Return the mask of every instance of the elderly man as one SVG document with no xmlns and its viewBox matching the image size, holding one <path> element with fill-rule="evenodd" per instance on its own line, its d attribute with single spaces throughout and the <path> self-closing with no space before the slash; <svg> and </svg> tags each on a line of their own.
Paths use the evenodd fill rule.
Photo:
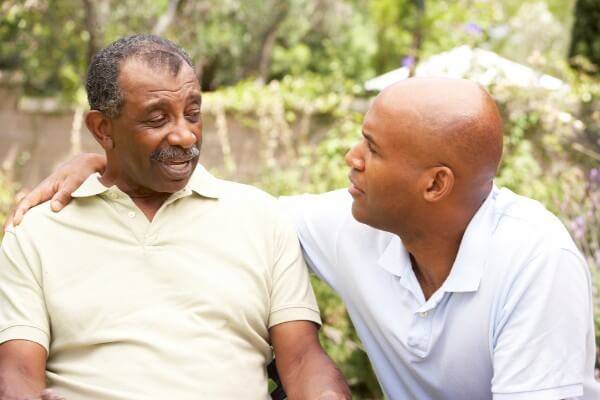
<svg viewBox="0 0 600 400">
<path fill-rule="evenodd" d="M 320 195 L 307 195 L 282 199 L 296 219 L 296 226 L 309 266 L 342 297 L 387 396 L 391 399 L 481 399 L 548 400 L 573 398 L 600 399 L 600 390 L 593 377 L 595 352 L 590 276 L 585 262 L 562 224 L 539 203 L 494 186 L 493 180 L 502 154 L 501 120 L 492 98 L 480 87 L 465 80 L 437 79 L 410 79 L 388 88 L 376 98 L 363 123 L 363 138 L 346 156 L 350 171 L 350 195 L 341 191 Z M 54 175 L 21 204 L 18 218 L 30 205 L 56 194 L 57 210 L 68 201 L 68 195 L 100 160 L 93 156 L 80 157 Z"/>
<path fill-rule="evenodd" d="M 63 213 L 53 214 L 48 204 L 35 208 L 19 227 L 7 230 L 0 255 L 0 399 L 21 399 L 38 396 L 47 385 L 69 400 L 84 399 L 268 399 L 266 365 L 271 361 L 273 348 L 283 384 L 290 399 L 350 398 L 345 381 L 318 343 L 319 314 L 295 233 L 276 210 L 276 202 L 255 188 L 218 180 L 201 168 L 192 175 L 198 159 L 202 134 L 200 88 L 189 58 L 178 46 L 154 36 L 138 35 L 120 39 L 98 53 L 91 64 L 86 85 L 91 110 L 86 117 L 86 125 L 106 153 L 106 167 L 101 176 L 91 175 L 74 194 L 73 204 Z"/>
</svg>

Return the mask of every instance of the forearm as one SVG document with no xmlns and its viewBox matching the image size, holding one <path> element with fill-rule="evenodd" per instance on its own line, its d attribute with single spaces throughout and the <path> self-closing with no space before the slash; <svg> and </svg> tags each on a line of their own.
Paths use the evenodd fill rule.
<svg viewBox="0 0 600 400">
<path fill-rule="evenodd" d="M 280 368 L 277 357 L 276 361 L 279 370 L 284 372 L 279 374 L 287 395 L 290 400 L 326 400 L 351 399 L 350 391 L 343 376 L 331 359 L 325 353 L 320 346 L 316 345 L 306 349 L 285 367 Z"/>
<path fill-rule="evenodd" d="M 27 366 L 21 365 L 15 365 L 13 366 L 2 366 L 0 370 L 0 400 L 19 400 L 29 398 L 37 398 L 46 387 L 45 379 L 38 374 L 32 373 Z"/>
<path fill-rule="evenodd" d="M 43 346 L 36 343 L 25 340 L 11 340 L 0 345 L 0 400 L 21 400 L 27 398 L 38 399 L 41 393 L 46 388 L 45 374 L 46 352 Z"/>
</svg>

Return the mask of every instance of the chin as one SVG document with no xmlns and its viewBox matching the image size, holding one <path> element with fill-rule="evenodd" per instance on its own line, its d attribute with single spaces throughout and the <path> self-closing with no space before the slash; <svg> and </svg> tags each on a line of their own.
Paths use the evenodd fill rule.
<svg viewBox="0 0 600 400">
<path fill-rule="evenodd" d="M 361 223 L 369 226 L 375 229 L 392 232 L 389 228 L 389 221 L 381 218 L 387 218 L 379 213 L 370 212 L 367 208 L 359 206 L 355 200 L 352 205 L 352 212 L 353 218 L 357 221 Z"/>
<path fill-rule="evenodd" d="M 355 200 L 352 205 L 352 214 L 355 220 L 362 223 L 367 224 L 368 224 L 368 214 L 364 208 L 360 207 Z"/>
<path fill-rule="evenodd" d="M 187 184 L 189 180 L 189 179 L 190 178 L 179 181 L 172 181 L 162 182 L 156 186 L 155 190 L 158 192 L 165 193 L 174 193 L 179 191 L 183 189 Z"/>
<path fill-rule="evenodd" d="M 193 159 L 185 168 L 180 168 L 176 170 L 169 168 L 161 163 L 155 163 L 155 168 L 152 172 L 150 180 L 152 190 L 163 193 L 174 193 L 182 189 L 186 186 L 194 171 L 197 163 L 197 159 Z"/>
</svg>

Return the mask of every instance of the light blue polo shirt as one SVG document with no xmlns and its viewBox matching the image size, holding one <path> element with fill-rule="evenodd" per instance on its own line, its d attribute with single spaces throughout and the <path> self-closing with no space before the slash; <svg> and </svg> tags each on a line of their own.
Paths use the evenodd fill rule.
<svg viewBox="0 0 600 400">
<path fill-rule="evenodd" d="M 539 203 L 517 195 L 508 190 L 494 188 L 468 226 L 450 274 L 440 289 L 426 301 L 412 269 L 409 256 L 399 237 L 357 222 L 351 215 L 351 198 L 345 190 L 319 195 L 304 195 L 281 199 L 293 217 L 310 267 L 340 295 L 369 356 L 384 392 L 391 399 L 444 399 L 451 400 L 482 399 L 547 400 L 571 398 L 600 399 L 600 386 L 593 380 L 595 348 L 590 274 L 587 265 L 563 225 Z"/>
</svg>

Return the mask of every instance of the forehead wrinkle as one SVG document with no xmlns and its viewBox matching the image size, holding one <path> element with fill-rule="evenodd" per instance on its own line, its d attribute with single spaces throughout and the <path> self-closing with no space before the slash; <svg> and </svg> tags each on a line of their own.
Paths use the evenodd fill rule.
<svg viewBox="0 0 600 400">
<path fill-rule="evenodd" d="M 162 88 L 164 89 L 156 89 L 148 90 L 149 93 L 153 93 L 168 92 L 174 93 L 179 92 L 186 89 L 186 87 L 193 86 L 198 82 L 194 80 L 190 80 L 180 84 L 182 85 L 177 88 L 173 89 Z"/>
<path fill-rule="evenodd" d="M 121 67 L 118 78 L 122 91 L 127 91 L 131 93 L 138 93 L 143 92 L 143 94 L 161 92 L 175 92 L 180 91 L 187 86 L 196 86 L 200 91 L 200 85 L 193 71 L 189 66 L 185 65 L 180 69 L 177 75 L 170 74 L 168 71 L 158 70 L 152 68 L 142 61 L 133 58 L 125 61 Z M 173 88 L 164 87 L 168 83 L 179 86 Z"/>
</svg>

